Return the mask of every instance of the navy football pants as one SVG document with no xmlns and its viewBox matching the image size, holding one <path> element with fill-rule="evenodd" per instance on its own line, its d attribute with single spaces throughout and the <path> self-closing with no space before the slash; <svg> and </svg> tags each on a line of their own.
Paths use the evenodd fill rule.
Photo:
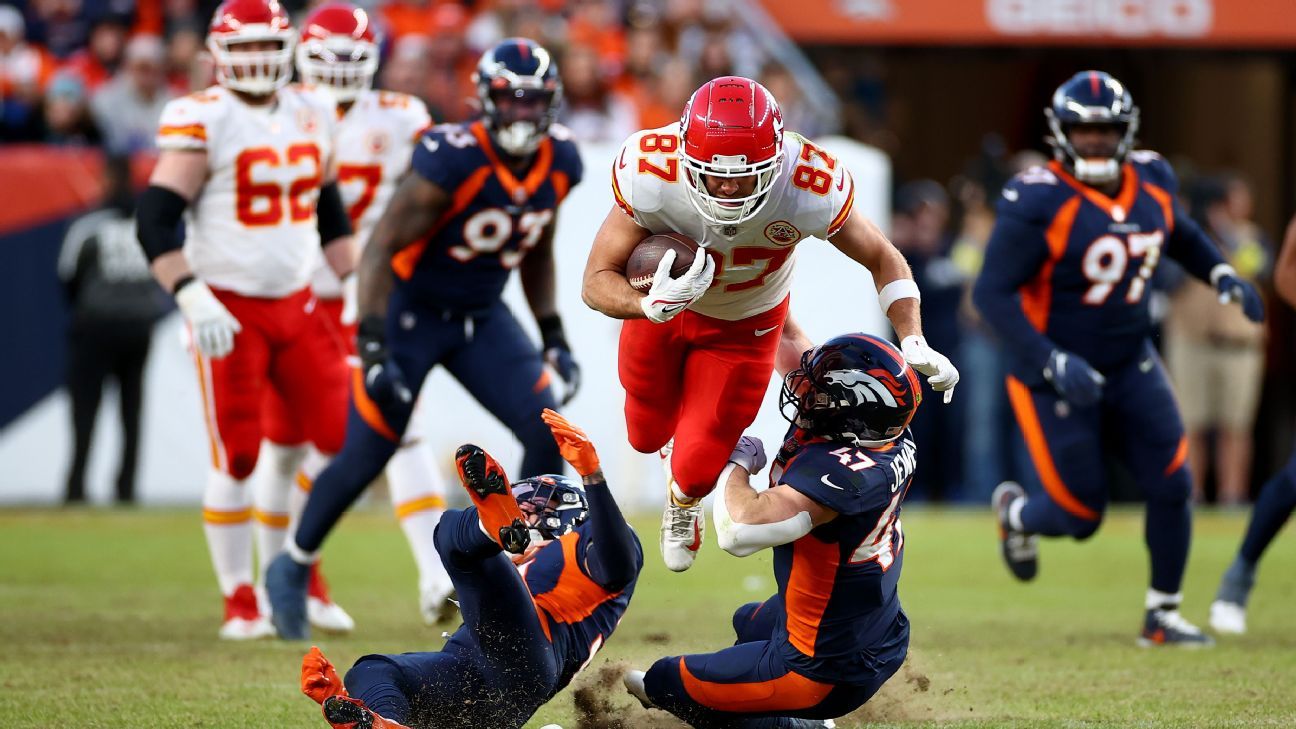
<svg viewBox="0 0 1296 729">
<path fill-rule="evenodd" d="M 386 325 L 387 344 L 392 358 L 415 393 L 432 367 L 441 363 L 483 406 L 512 431 L 525 447 L 520 473 L 526 476 L 563 472 L 564 464 L 551 433 L 539 416 L 544 408 L 557 408 L 540 353 L 502 301 L 476 317 L 449 316 L 433 311 L 407 299 L 398 289 L 391 295 Z M 296 544 L 306 552 L 317 551 L 340 517 L 384 468 L 398 446 L 412 412 L 413 402 L 401 412 L 381 411 L 365 393 L 359 371 L 353 369 L 346 437 L 341 451 L 315 481 L 295 536 Z"/>
<path fill-rule="evenodd" d="M 765 601 L 745 604 L 732 616 L 737 639 L 735 646 L 714 653 L 667 657 L 656 661 L 645 676 L 645 690 L 654 704 L 700 729 L 780 729 L 804 726 L 795 719 L 834 719 L 845 715 L 865 704 L 902 665 L 908 647 L 908 623 L 902 612 L 898 614 L 890 643 L 878 649 L 875 659 L 878 672 L 872 680 L 862 684 L 826 683 L 797 673 L 785 662 L 780 644 L 770 638 L 784 617 L 783 599 L 778 594 Z"/>
<path fill-rule="evenodd" d="M 522 726 L 555 691 L 559 675 L 553 646 L 543 633 L 530 592 L 514 564 L 480 528 L 476 508 L 446 511 L 435 532 L 436 546 L 456 590 L 464 623 L 440 651 L 362 656 L 347 673 L 344 682 L 350 695 L 362 700 L 380 715 L 406 724 L 415 723 L 421 726 L 501 729 Z"/>
<path fill-rule="evenodd" d="M 1083 540 L 1098 530 L 1108 499 L 1106 466 L 1113 458 L 1124 463 L 1146 497 L 1145 539 L 1151 556 L 1151 587 L 1166 593 L 1179 593 L 1188 554 L 1191 530 L 1191 480 L 1186 466 L 1187 443 L 1175 398 L 1161 362 L 1149 343 L 1141 355 L 1104 373 L 1106 380 L 1100 404 L 1082 409 L 1064 401 L 1047 383 L 1031 389 L 1013 377 L 1007 378 L 1008 395 L 1046 493 L 1031 495 L 1021 513 L 1024 530 L 1047 536 L 1070 536 Z"/>
</svg>

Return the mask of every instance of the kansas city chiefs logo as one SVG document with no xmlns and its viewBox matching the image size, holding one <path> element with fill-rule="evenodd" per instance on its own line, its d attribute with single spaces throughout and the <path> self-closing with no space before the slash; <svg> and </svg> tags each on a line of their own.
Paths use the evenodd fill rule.
<svg viewBox="0 0 1296 729">
<path fill-rule="evenodd" d="M 868 403 L 881 403 L 890 407 L 905 406 L 905 388 L 888 370 L 878 369 L 866 371 L 852 369 L 829 371 L 824 378 L 828 383 L 838 385 L 848 389 L 856 400 L 849 405 L 860 405 Z"/>
<path fill-rule="evenodd" d="M 767 226 L 764 232 L 765 236 L 771 241 L 779 245 L 787 245 L 794 243 L 800 239 L 801 235 L 800 231 L 788 221 L 779 220 L 771 223 Z"/>
</svg>

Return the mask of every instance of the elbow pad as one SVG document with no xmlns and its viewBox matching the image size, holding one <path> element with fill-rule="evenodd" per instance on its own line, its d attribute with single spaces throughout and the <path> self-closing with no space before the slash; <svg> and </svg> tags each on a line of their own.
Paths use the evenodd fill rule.
<svg viewBox="0 0 1296 729">
<path fill-rule="evenodd" d="M 331 182 L 322 186 L 317 204 L 317 228 L 319 233 L 321 247 L 326 246 L 338 238 L 352 234 L 353 230 L 349 216 L 342 201 L 336 182 Z"/>
<path fill-rule="evenodd" d="M 183 197 L 171 189 L 151 184 L 142 194 L 137 205 L 136 221 L 137 225 L 137 237 L 150 263 L 164 254 L 181 248 L 182 242 L 176 232 L 188 203 Z"/>
</svg>

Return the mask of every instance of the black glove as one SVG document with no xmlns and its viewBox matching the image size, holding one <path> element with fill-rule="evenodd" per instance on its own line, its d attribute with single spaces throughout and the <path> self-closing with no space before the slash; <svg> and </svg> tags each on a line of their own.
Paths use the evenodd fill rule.
<svg viewBox="0 0 1296 729">
<path fill-rule="evenodd" d="M 560 400 L 560 404 L 565 405 L 575 396 L 579 389 L 581 378 L 580 368 L 573 356 L 567 342 L 560 317 L 556 314 L 536 320 L 542 336 L 544 362 L 556 371 L 565 384 L 565 392 Z"/>
<path fill-rule="evenodd" d="M 1105 378 L 1090 366 L 1088 362 L 1079 356 L 1056 348 L 1050 355 L 1049 359 L 1043 370 L 1044 377 L 1066 401 L 1080 407 L 1088 407 L 1095 404 L 1101 399 Z"/>
<path fill-rule="evenodd" d="M 357 338 L 357 348 L 360 359 L 365 391 L 389 421 L 401 421 L 407 414 L 413 396 L 399 367 L 390 357 L 385 343 L 384 322 L 382 317 L 372 315 L 364 318 L 359 324 Z"/>
</svg>

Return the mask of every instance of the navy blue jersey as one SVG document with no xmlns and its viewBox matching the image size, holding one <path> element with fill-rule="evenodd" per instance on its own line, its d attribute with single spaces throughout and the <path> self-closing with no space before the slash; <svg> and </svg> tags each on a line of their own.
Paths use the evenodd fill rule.
<svg viewBox="0 0 1296 729">
<path fill-rule="evenodd" d="M 637 582 L 637 574 L 622 590 L 611 592 L 591 578 L 586 567 L 586 554 L 590 547 L 590 522 L 586 522 L 567 534 L 539 549 L 531 559 L 518 567 L 532 595 L 546 636 L 553 644 L 560 677 L 554 692 L 561 690 L 593 657 L 615 630 L 625 612 Z M 638 553 L 637 565 L 642 568 L 643 556 L 637 538 L 632 536 Z"/>
<path fill-rule="evenodd" d="M 1099 370 L 1119 365 L 1139 355 L 1152 327 L 1149 305 L 1151 282 L 1162 254 L 1173 256 L 1198 278 L 1208 278 L 1212 266 L 1223 261 L 1213 243 L 1181 211 L 1175 199 L 1178 184 L 1168 163 L 1154 152 L 1134 152 L 1123 167 L 1121 187 L 1114 199 L 1075 179 L 1057 162 L 1020 173 L 1006 185 L 997 205 L 997 218 L 974 294 L 979 309 L 1015 355 L 1014 373 L 1031 384 L 1040 379 L 1040 371 L 1054 347 L 1078 354 Z"/>
<path fill-rule="evenodd" d="M 799 673 L 821 680 L 844 683 L 875 677 L 878 668 L 871 663 L 876 647 L 887 640 L 901 607 L 896 586 L 900 576 L 904 542 L 899 512 L 916 466 L 916 448 L 910 432 L 881 448 L 866 448 L 818 439 L 803 440 L 794 428 L 778 454 L 771 475 L 775 483 L 788 485 L 839 515 L 795 541 L 774 548 L 774 573 L 787 617 L 774 631 L 773 640 L 782 644 L 784 657 Z"/>
<path fill-rule="evenodd" d="M 568 191 L 582 180 L 582 164 L 576 147 L 564 128 L 555 126 L 540 144 L 525 175 L 519 180 L 501 160 L 481 121 L 468 124 L 441 124 L 426 132 L 414 149 L 411 166 L 414 173 L 443 189 L 452 201 L 428 235 L 393 256 L 392 263 L 399 285 L 409 297 L 439 308 L 465 312 L 483 310 L 499 298 L 511 272 L 539 241 Z"/>
</svg>

